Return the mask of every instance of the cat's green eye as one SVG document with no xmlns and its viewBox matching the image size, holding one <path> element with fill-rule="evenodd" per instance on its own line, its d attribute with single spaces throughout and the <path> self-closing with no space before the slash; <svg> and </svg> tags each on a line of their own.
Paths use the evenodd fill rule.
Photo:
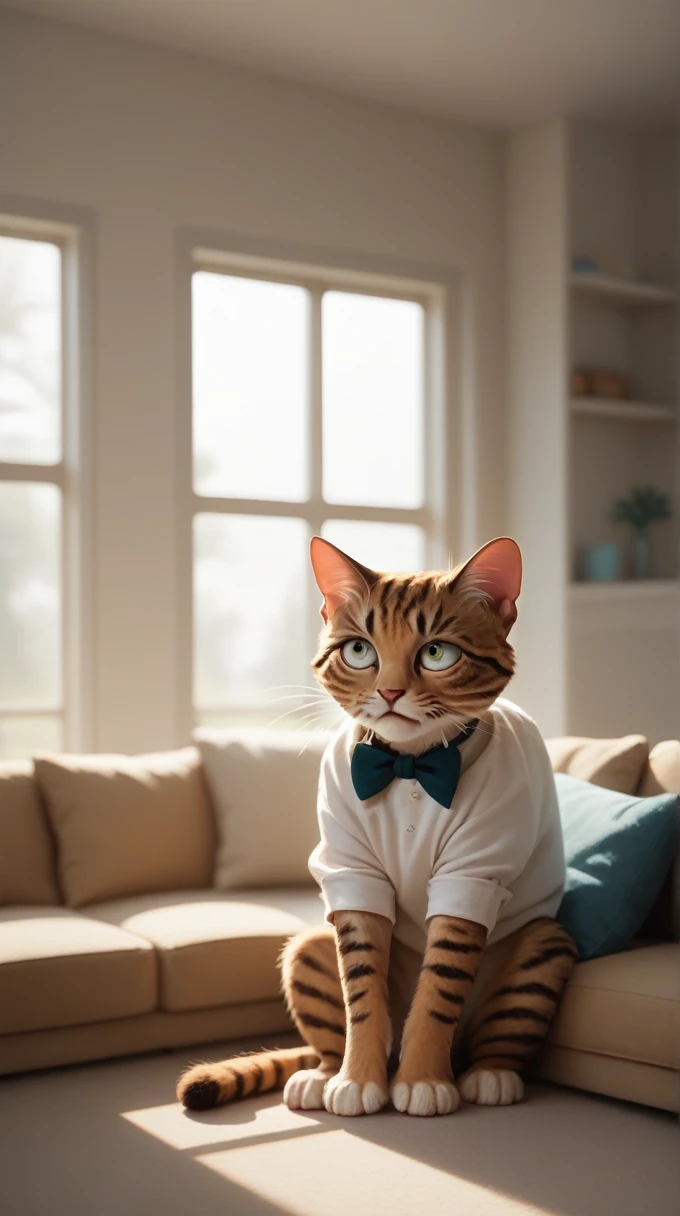
<svg viewBox="0 0 680 1216">
<path fill-rule="evenodd" d="M 344 662 L 351 668 L 361 670 L 373 666 L 377 661 L 377 652 L 371 644 L 362 639 L 352 639 L 344 644 L 341 651 Z"/>
<path fill-rule="evenodd" d="M 432 671 L 441 671 L 449 669 L 456 664 L 461 655 L 461 650 L 452 643 L 430 642 L 420 650 L 420 660 L 423 668 Z"/>
</svg>

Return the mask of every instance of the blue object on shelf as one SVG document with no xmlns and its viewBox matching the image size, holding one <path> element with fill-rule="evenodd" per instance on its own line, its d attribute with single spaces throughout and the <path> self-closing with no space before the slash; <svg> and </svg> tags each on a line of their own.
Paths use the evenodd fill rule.
<svg viewBox="0 0 680 1216">
<path fill-rule="evenodd" d="M 622 563 L 621 545 L 614 543 L 604 543 L 584 550 L 584 571 L 586 580 L 594 582 L 612 582 L 621 579 Z"/>
<path fill-rule="evenodd" d="M 576 273 L 598 273 L 600 268 L 598 264 L 594 259 L 586 257 L 574 257 L 572 260 L 572 271 Z"/>
</svg>

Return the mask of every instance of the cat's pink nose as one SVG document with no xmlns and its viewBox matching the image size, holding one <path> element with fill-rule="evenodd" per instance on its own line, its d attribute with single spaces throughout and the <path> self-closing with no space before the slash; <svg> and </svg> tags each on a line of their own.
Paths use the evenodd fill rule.
<svg viewBox="0 0 680 1216">
<path fill-rule="evenodd" d="M 398 699 L 404 695 L 405 689 L 378 689 L 379 693 L 391 708 Z"/>
</svg>

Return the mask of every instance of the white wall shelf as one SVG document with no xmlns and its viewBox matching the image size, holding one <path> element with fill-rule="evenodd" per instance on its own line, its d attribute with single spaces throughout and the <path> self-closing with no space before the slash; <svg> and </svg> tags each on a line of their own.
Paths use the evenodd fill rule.
<svg viewBox="0 0 680 1216">
<path fill-rule="evenodd" d="M 644 423 L 673 423 L 677 421 L 678 413 L 674 406 L 649 403 L 624 399 L 610 399 L 587 397 L 576 397 L 571 400 L 571 408 L 573 413 L 580 416 L 606 418 Z"/>
<path fill-rule="evenodd" d="M 676 300 L 676 293 L 669 288 L 655 284 L 593 272 L 571 272 L 569 279 L 572 289 L 624 307 L 640 307 L 656 305 L 673 305 Z"/>
<path fill-rule="evenodd" d="M 633 600 L 639 600 L 672 595 L 680 596 L 680 581 L 667 579 L 652 579 L 648 580 L 603 582 L 576 582 L 569 585 L 569 599 L 578 603 Z"/>
<path fill-rule="evenodd" d="M 522 547 L 526 579 L 514 639 L 518 665 L 512 695 L 535 717 L 545 735 L 573 734 L 609 737 L 641 731 L 652 741 L 680 736 L 680 300 L 677 257 L 680 192 L 680 142 L 677 131 L 651 132 L 567 119 L 516 132 L 510 139 L 508 182 L 508 265 L 509 529 Z M 612 505 L 638 486 L 650 485 L 671 498 L 673 515 L 652 528 L 651 580 L 608 583 L 579 582 L 587 550 L 607 542 L 621 545 L 622 570 L 627 579 L 634 569 L 633 536 L 611 520 Z M 617 371 L 630 385 L 634 400 L 573 396 L 570 387 L 574 371 L 586 369 Z M 637 278 L 574 270 L 577 258 L 635 267 Z"/>
</svg>

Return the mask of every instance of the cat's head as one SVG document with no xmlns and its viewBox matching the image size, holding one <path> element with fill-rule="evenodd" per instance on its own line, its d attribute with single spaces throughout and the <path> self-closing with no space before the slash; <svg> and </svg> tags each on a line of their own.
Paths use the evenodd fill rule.
<svg viewBox="0 0 680 1216">
<path fill-rule="evenodd" d="M 506 638 L 517 616 L 516 602 L 521 587 L 521 554 L 515 541 L 503 537 L 486 544 L 467 562 L 453 571 L 406 574 L 380 573 L 363 566 L 326 541 L 316 536 L 312 541 L 311 556 L 316 581 L 324 597 L 319 653 L 312 664 L 317 680 L 350 716 L 395 747 L 418 748 L 452 736 L 473 718 L 479 717 L 503 692 L 515 669 L 514 651 Z"/>
</svg>

